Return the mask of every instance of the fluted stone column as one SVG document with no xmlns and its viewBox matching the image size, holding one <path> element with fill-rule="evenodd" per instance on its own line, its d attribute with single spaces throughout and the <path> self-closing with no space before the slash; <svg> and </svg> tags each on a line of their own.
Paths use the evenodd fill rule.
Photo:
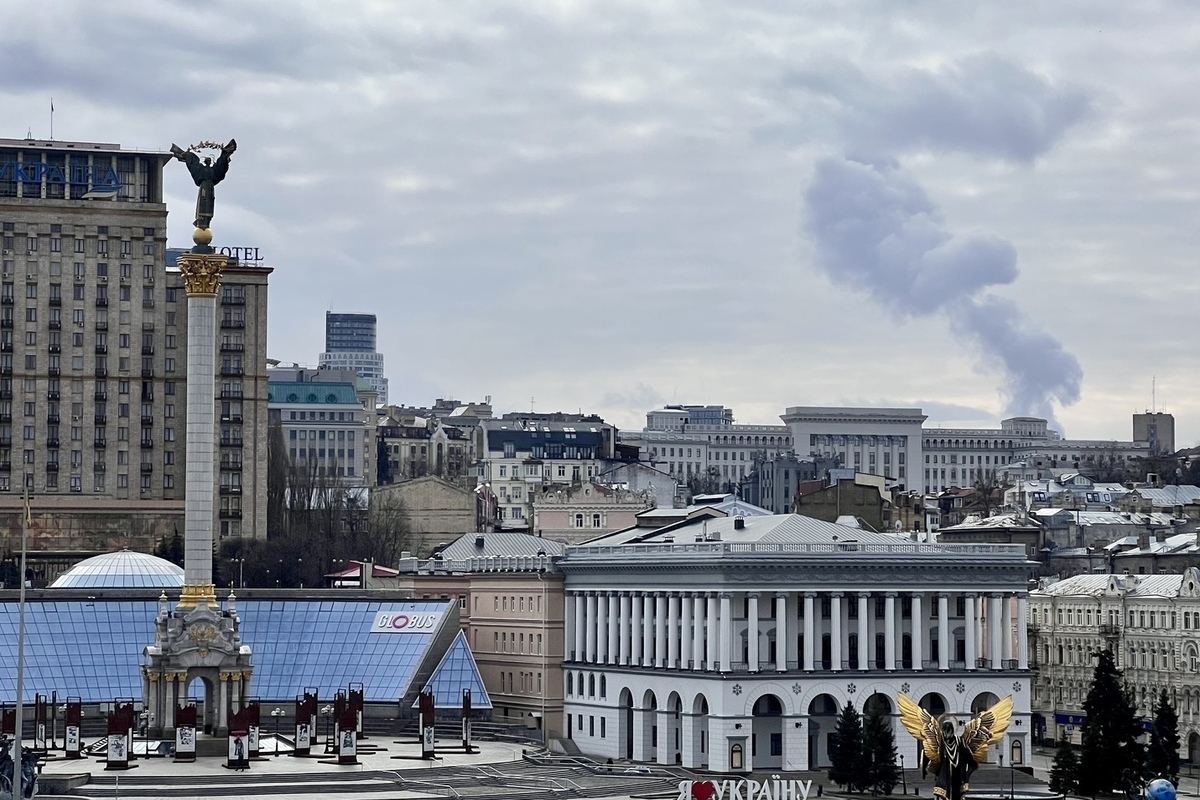
<svg viewBox="0 0 1200 800">
<path fill-rule="evenodd" d="M 666 660 L 665 666 L 669 669 L 679 668 L 681 631 L 680 624 L 680 596 L 676 593 L 671 593 L 667 599 L 667 612 L 666 619 L 667 637 Z"/>
<path fill-rule="evenodd" d="M 619 599 L 618 592 L 608 592 L 608 612 L 607 616 L 608 634 L 608 643 L 606 663 L 613 664 L 618 663 L 620 620 Z"/>
<path fill-rule="evenodd" d="M 593 624 L 596 634 L 596 640 L 594 652 L 594 662 L 600 664 L 607 662 L 608 646 L 608 608 L 607 597 L 601 592 L 596 598 L 596 616 Z"/>
<path fill-rule="evenodd" d="M 951 644 L 950 640 L 949 613 L 948 605 L 949 599 L 947 594 L 942 593 L 938 595 L 939 652 L 939 670 L 948 672 L 950 659 L 949 657 Z"/>
<path fill-rule="evenodd" d="M 665 666 L 667 645 L 667 599 L 664 593 L 658 593 L 656 599 L 655 624 L 655 645 L 654 666 L 660 668 Z"/>
<path fill-rule="evenodd" d="M 1005 595 L 1002 599 L 1002 659 L 1005 661 L 1013 661 L 1013 605 L 1015 598 Z"/>
<path fill-rule="evenodd" d="M 748 667 L 751 672 L 759 672 L 759 650 L 758 646 L 759 628 L 759 595 L 756 591 L 748 594 L 747 647 L 747 655 Z"/>
<path fill-rule="evenodd" d="M 695 637 L 693 627 L 693 610 L 694 602 L 691 596 L 685 595 L 677 598 L 681 617 L 678 636 L 673 638 L 678 650 L 677 661 L 672 665 L 680 669 L 690 669 L 694 654 L 693 649 Z"/>
<path fill-rule="evenodd" d="M 698 593 L 693 597 L 694 615 L 694 627 L 692 647 L 693 651 L 693 670 L 704 670 L 705 650 L 704 644 L 707 621 L 705 616 L 706 600 L 703 594 Z"/>
<path fill-rule="evenodd" d="M 776 627 L 775 668 L 777 672 L 783 672 L 787 670 L 788 654 L 788 644 L 790 637 L 787 594 L 782 592 L 775 595 L 775 609 Z"/>
<path fill-rule="evenodd" d="M 644 632 L 645 628 L 644 609 L 644 603 L 640 593 L 632 593 L 631 601 L 632 616 L 630 638 L 631 653 L 630 658 L 630 665 L 637 666 L 642 663 L 644 652 Z"/>
<path fill-rule="evenodd" d="M 586 604 L 586 647 L 584 660 L 589 663 L 595 663 L 597 648 L 597 628 L 598 598 L 596 592 L 588 592 Z"/>
<path fill-rule="evenodd" d="M 919 671 L 923 669 L 924 651 L 924 637 L 926 625 L 923 613 L 923 595 L 919 592 L 913 592 L 911 599 L 911 614 L 910 625 L 912 645 L 911 651 L 913 669 Z"/>
<path fill-rule="evenodd" d="M 720 627 L 719 614 L 719 601 L 717 595 L 713 593 L 708 593 L 706 601 L 706 621 L 707 625 L 706 638 L 706 671 L 716 671 L 718 667 Z"/>
<path fill-rule="evenodd" d="M 813 593 L 805 593 L 804 600 L 803 669 L 810 672 L 815 669 L 815 646 L 814 642 L 815 632 L 814 614 L 815 610 L 815 597 Z"/>
<path fill-rule="evenodd" d="M 967 670 L 975 670 L 977 657 L 976 647 L 978 640 L 978 614 L 976 610 L 977 597 L 973 593 L 965 596 L 965 622 L 964 626 L 966 665 Z"/>
<path fill-rule="evenodd" d="M 654 635 L 655 631 L 654 616 L 654 597 L 647 592 L 643 598 L 642 641 L 642 666 L 648 668 L 653 666 L 654 652 Z"/>
<path fill-rule="evenodd" d="M 860 670 L 867 670 L 871 664 L 869 655 L 873 649 L 870 640 L 868 615 L 869 593 L 865 592 L 860 592 L 857 599 L 858 628 L 858 661 L 855 666 Z"/>
<path fill-rule="evenodd" d="M 732 618 L 731 597 L 730 593 L 721 593 L 720 598 L 720 641 L 719 645 L 720 657 L 720 671 L 726 673 L 731 670 L 732 636 Z"/>
<path fill-rule="evenodd" d="M 227 262 L 226 256 L 189 252 L 179 256 L 178 263 L 187 296 L 187 340 L 185 524 L 184 547 L 185 552 L 184 581 L 179 607 L 186 609 L 201 604 L 217 607 L 212 577 L 214 508 L 216 299 L 221 273 Z"/>
<path fill-rule="evenodd" d="M 831 598 L 831 667 L 833 671 L 840 672 L 842 667 L 842 593 L 834 592 Z"/>
<path fill-rule="evenodd" d="M 618 664 L 625 666 L 630 665 L 631 637 L 631 611 L 630 596 L 628 592 L 622 592 L 620 596 L 619 609 L 620 620 L 619 641 L 619 651 Z"/>
<path fill-rule="evenodd" d="M 1018 668 L 1024 670 L 1028 669 L 1028 599 L 1026 595 L 1019 595 L 1018 600 L 1018 632 L 1017 636 L 1018 656 Z"/>
<path fill-rule="evenodd" d="M 586 594 L 574 593 L 575 601 L 575 615 L 574 638 L 575 647 L 574 660 L 578 662 L 586 661 L 586 605 L 587 601 Z"/>
<path fill-rule="evenodd" d="M 1002 627 L 1003 623 L 1002 598 L 999 594 L 991 594 L 989 600 L 987 615 L 989 640 L 989 660 L 991 669 L 996 670 L 1001 669 L 1002 649 Z"/>
<path fill-rule="evenodd" d="M 896 594 L 892 592 L 887 592 L 885 599 L 884 635 L 885 639 L 885 669 L 889 671 L 896 670 Z"/>
</svg>

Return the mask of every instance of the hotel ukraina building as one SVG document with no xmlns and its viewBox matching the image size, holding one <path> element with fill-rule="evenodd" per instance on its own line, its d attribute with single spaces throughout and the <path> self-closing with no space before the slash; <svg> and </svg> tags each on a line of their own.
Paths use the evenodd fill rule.
<svg viewBox="0 0 1200 800">
<path fill-rule="evenodd" d="M 949 712 L 963 717 L 1009 694 L 1015 699 L 1014 719 L 1002 745 L 1005 758 L 1027 761 L 1030 731 L 1030 690 L 1026 630 L 1029 567 L 1022 546 L 995 544 L 951 545 L 923 544 L 794 515 L 693 519 L 658 529 L 634 528 L 568 549 L 561 562 L 566 589 L 565 732 L 585 754 L 730 772 L 758 769 L 806 770 L 829 765 L 829 742 L 839 710 L 850 700 L 860 709 L 877 705 L 894 716 L 899 750 L 915 760 L 915 747 L 895 717 L 895 695 L 903 692 L 934 713 Z"/>
<path fill-rule="evenodd" d="M 168 263 L 164 174 L 170 155 L 101 143 L 0 139 L 0 535 L 16 529 L 25 486 L 36 496 L 33 510 L 41 544 L 31 563 L 50 581 L 59 569 L 81 558 L 121 546 L 149 550 L 182 524 L 185 467 L 187 307 L 180 275 Z M 219 461 L 213 474 L 221 489 L 212 514 L 218 536 L 265 536 L 266 438 L 266 309 L 269 268 L 234 263 L 224 272 L 217 302 L 216 361 Z"/>
</svg>

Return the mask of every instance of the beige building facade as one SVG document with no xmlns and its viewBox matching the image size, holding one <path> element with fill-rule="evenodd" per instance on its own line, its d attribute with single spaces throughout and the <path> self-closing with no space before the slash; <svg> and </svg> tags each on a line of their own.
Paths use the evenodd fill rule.
<svg viewBox="0 0 1200 800">
<path fill-rule="evenodd" d="M 588 481 L 582 484 L 553 487 L 539 494 L 533 503 L 534 529 L 538 536 L 570 543 L 580 543 L 607 533 L 636 526 L 638 513 L 655 507 L 654 490 L 633 491 L 605 486 Z"/>
<path fill-rule="evenodd" d="M 563 577 L 555 565 L 563 546 L 524 534 L 504 533 L 483 533 L 463 537 L 447 548 L 442 559 L 401 559 L 397 587 L 423 599 L 456 599 L 459 605 L 460 621 L 494 707 L 492 720 L 529 730 L 543 730 L 551 739 L 564 735 L 563 711 L 564 609 Z"/>
<path fill-rule="evenodd" d="M 375 488 L 371 493 L 371 504 L 379 509 L 388 509 L 391 505 L 402 509 L 409 527 L 411 539 L 410 549 L 419 557 L 428 556 L 437 545 L 450 543 L 461 536 L 478 530 L 476 494 L 436 476 L 426 476 Z"/>
</svg>

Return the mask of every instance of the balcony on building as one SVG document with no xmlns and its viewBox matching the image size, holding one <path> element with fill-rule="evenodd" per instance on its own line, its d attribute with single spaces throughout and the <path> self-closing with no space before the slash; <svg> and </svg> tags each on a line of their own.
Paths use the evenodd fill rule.
<svg viewBox="0 0 1200 800">
<path fill-rule="evenodd" d="M 228 318 L 223 318 L 220 324 L 222 329 L 245 329 L 245 321 L 243 320 Z"/>
<path fill-rule="evenodd" d="M 61 330 L 61 320 L 49 320 L 48 326 L 50 330 Z"/>
<path fill-rule="evenodd" d="M 98 414 L 94 416 L 94 424 L 99 425 L 105 425 L 107 420 L 107 416 Z"/>
<path fill-rule="evenodd" d="M 93 446 L 98 449 L 106 448 L 106 438 L 102 437 L 94 438 Z"/>
<path fill-rule="evenodd" d="M 154 442 L 149 439 L 141 439 L 140 445 L 142 449 L 152 449 L 154 446 Z"/>
<path fill-rule="evenodd" d="M 107 392 L 102 390 L 97 390 L 94 394 L 94 400 L 99 401 L 107 401 Z"/>
<path fill-rule="evenodd" d="M 52 401 L 56 401 L 60 399 L 60 390 L 47 390 L 47 399 Z"/>
<path fill-rule="evenodd" d="M 95 303 L 95 307 L 108 307 L 108 302 L 107 298 L 96 298 Z"/>
<path fill-rule="evenodd" d="M 240 343 L 222 342 L 220 349 L 223 352 L 244 352 L 244 344 Z"/>
<path fill-rule="evenodd" d="M 220 447 L 243 447 L 243 439 L 239 437 L 235 438 L 229 437 L 231 438 L 222 437 L 220 440 Z"/>
<path fill-rule="evenodd" d="M 222 389 L 219 396 L 223 399 L 239 399 L 243 397 L 243 391 L 239 389 Z"/>
<path fill-rule="evenodd" d="M 149 463 L 141 463 L 141 473 L 145 474 L 153 472 L 153 464 Z"/>
<path fill-rule="evenodd" d="M 47 416 L 47 424 L 59 424 L 61 420 L 60 414 L 51 414 Z"/>
<path fill-rule="evenodd" d="M 106 355 L 108 351 L 107 345 L 103 344 L 96 344 L 94 350 L 95 353 L 101 355 Z"/>
<path fill-rule="evenodd" d="M 46 438 L 46 444 L 47 448 L 55 448 L 59 447 L 59 438 Z"/>
</svg>

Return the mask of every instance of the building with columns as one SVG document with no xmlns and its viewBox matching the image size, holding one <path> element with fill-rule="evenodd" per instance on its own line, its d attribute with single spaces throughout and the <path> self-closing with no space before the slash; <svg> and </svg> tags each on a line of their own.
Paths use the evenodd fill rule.
<svg viewBox="0 0 1200 800">
<path fill-rule="evenodd" d="M 986 544 L 942 545 L 919 543 L 795 515 L 691 519 L 630 536 L 628 531 L 568 549 L 558 565 L 565 575 L 566 606 L 565 701 L 566 733 L 584 753 L 731 773 L 763 769 L 804 770 L 826 767 L 837 714 L 847 702 L 895 713 L 895 695 L 904 692 L 933 713 L 970 714 L 1011 693 L 1016 708 L 1003 753 L 1029 753 L 1029 679 L 1025 626 L 1029 565 L 1021 545 Z"/>
</svg>

